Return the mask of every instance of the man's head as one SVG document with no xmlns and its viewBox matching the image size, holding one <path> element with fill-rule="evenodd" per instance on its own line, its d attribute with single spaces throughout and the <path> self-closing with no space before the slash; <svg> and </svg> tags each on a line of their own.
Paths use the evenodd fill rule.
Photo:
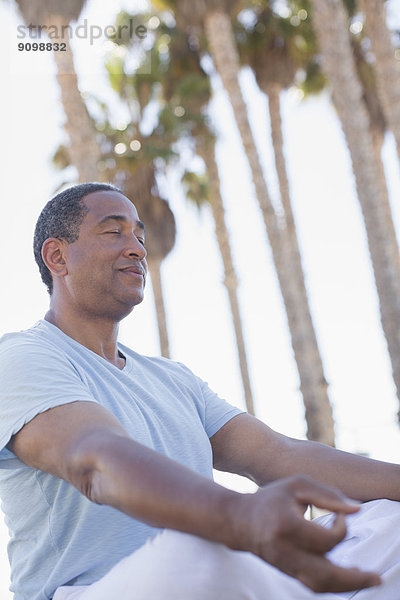
<svg viewBox="0 0 400 600">
<path fill-rule="evenodd" d="M 36 226 L 34 240 L 34 254 L 43 280 L 51 296 L 55 291 L 65 299 L 76 303 L 86 310 L 102 310 L 119 311 L 128 314 L 133 307 L 143 299 L 143 291 L 147 269 L 144 245 L 144 228 L 138 217 L 136 209 L 119 189 L 109 184 L 97 183 L 87 183 L 74 186 L 56 195 L 43 209 Z M 142 272 L 143 278 L 139 273 L 135 273 L 135 269 Z"/>
</svg>

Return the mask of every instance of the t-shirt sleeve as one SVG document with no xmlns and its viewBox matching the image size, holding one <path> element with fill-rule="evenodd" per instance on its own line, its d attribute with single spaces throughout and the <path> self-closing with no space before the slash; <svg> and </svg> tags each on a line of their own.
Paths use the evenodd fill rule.
<svg viewBox="0 0 400 600">
<path fill-rule="evenodd" d="M 11 438 L 15 434 L 38 414 L 56 406 L 77 401 L 96 401 L 90 393 L 79 373 L 65 352 L 60 351 L 55 345 L 51 347 L 22 339 L 18 340 L 14 339 L 0 343 L 0 459 L 6 457 L 7 452 L 4 448 Z"/>
<path fill-rule="evenodd" d="M 205 406 L 205 429 L 209 438 L 213 436 L 221 427 L 234 417 L 244 412 L 244 411 L 230 404 L 211 390 L 207 383 L 198 378 Z"/>
<path fill-rule="evenodd" d="M 196 405 L 205 430 L 209 438 L 211 437 L 230 420 L 237 415 L 247 412 L 232 405 L 222 398 L 212 390 L 206 382 L 192 372 L 187 366 L 180 362 L 174 362 L 163 358 L 162 361 L 168 361 L 168 365 L 174 369 L 178 369 L 183 378 L 182 382 L 189 386 L 193 394 L 192 397 Z"/>
</svg>

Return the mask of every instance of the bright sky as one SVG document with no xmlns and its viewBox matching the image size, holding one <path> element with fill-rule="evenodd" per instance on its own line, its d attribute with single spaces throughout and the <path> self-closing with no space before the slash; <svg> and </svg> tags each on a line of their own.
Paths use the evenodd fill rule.
<svg viewBox="0 0 400 600">
<path fill-rule="evenodd" d="M 373 280 L 349 158 L 336 116 L 327 96 L 301 102 L 296 92 L 285 93 L 283 109 L 286 151 L 293 200 L 311 305 L 335 413 L 338 446 L 349 451 L 364 452 L 383 460 L 400 461 L 400 434 L 395 418 L 397 406 L 384 339 L 381 332 Z M 0 10 L 7 59 L 2 63 L 8 83 L 1 97 L 1 107 L 4 156 L 0 279 L 2 283 L 0 321 L 0 333 L 27 328 L 45 314 L 48 297 L 31 254 L 32 235 L 37 216 L 59 183 L 59 176 L 53 172 L 49 158 L 62 139 L 61 125 L 63 118 L 51 55 L 15 51 L 17 19 L 11 5 L 2 4 Z M 218 82 L 211 112 L 220 135 L 218 147 L 219 164 L 240 287 L 239 292 L 257 413 L 269 425 L 289 435 L 304 437 L 305 428 L 297 375 L 280 298 L 265 234 L 227 99 Z M 244 407 L 227 298 L 222 282 L 222 265 L 213 236 L 213 224 L 209 210 L 198 211 L 187 204 L 174 172 L 162 182 L 163 192 L 175 212 L 178 231 L 177 245 L 165 262 L 163 274 L 173 359 L 182 361 L 208 382 L 212 388 L 235 405 Z M 256 90 L 251 73 L 243 72 L 242 82 L 271 193 L 276 194 L 276 178 L 273 171 L 266 98 Z M 146 355 L 159 353 L 150 285 L 146 299 L 121 326 L 121 341 Z M 104 45 L 104 39 L 91 49 L 81 41 L 78 60 L 82 89 L 107 98 L 98 69 L 93 67 Z M 400 172 L 392 138 L 388 136 L 383 151 L 396 228 L 399 235 Z M 92 24 L 112 24 L 115 8 L 91 0 L 84 15 Z M 4 526 L 0 531 L 0 600 L 9 600 L 6 552 L 7 535 Z M 222 478 L 229 485 L 244 485 Z M 122 0 L 113 6 L 124 6 Z"/>
</svg>

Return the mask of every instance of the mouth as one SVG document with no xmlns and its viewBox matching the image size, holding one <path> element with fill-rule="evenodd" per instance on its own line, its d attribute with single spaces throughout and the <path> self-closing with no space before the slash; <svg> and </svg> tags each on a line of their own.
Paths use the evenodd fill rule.
<svg viewBox="0 0 400 600">
<path fill-rule="evenodd" d="M 145 278 L 145 274 L 143 269 L 139 267 L 133 266 L 122 269 L 120 269 L 120 272 L 128 276 L 135 278 L 141 278 L 143 281 Z"/>
</svg>

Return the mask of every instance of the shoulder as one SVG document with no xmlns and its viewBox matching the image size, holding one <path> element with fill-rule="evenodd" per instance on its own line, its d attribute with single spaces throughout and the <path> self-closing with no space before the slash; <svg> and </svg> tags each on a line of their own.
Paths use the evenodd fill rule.
<svg viewBox="0 0 400 600">
<path fill-rule="evenodd" d="M 47 341 L 51 341 L 54 336 L 52 334 L 56 328 L 45 320 L 39 320 L 31 327 L 27 329 L 14 332 L 10 332 L 3 334 L 0 338 L 0 348 L 6 346 L 10 347 L 10 346 L 34 343 L 42 343 Z"/>
<path fill-rule="evenodd" d="M 57 334 L 50 329 L 54 327 L 44 321 L 39 321 L 31 328 L 17 332 L 6 333 L 0 339 L 0 372 L 9 378 L 11 375 L 21 371 L 30 371 L 38 367 L 46 367 L 47 372 L 51 368 L 56 364 L 71 365 L 68 355 L 69 354 L 57 338 Z"/>
<path fill-rule="evenodd" d="M 52 343 L 49 335 L 46 335 L 46 331 L 41 321 L 29 329 L 16 332 L 7 333 L 0 337 L 0 355 L 2 358 L 11 352 L 14 354 L 21 352 L 27 353 L 41 348 L 50 348 Z"/>
</svg>

